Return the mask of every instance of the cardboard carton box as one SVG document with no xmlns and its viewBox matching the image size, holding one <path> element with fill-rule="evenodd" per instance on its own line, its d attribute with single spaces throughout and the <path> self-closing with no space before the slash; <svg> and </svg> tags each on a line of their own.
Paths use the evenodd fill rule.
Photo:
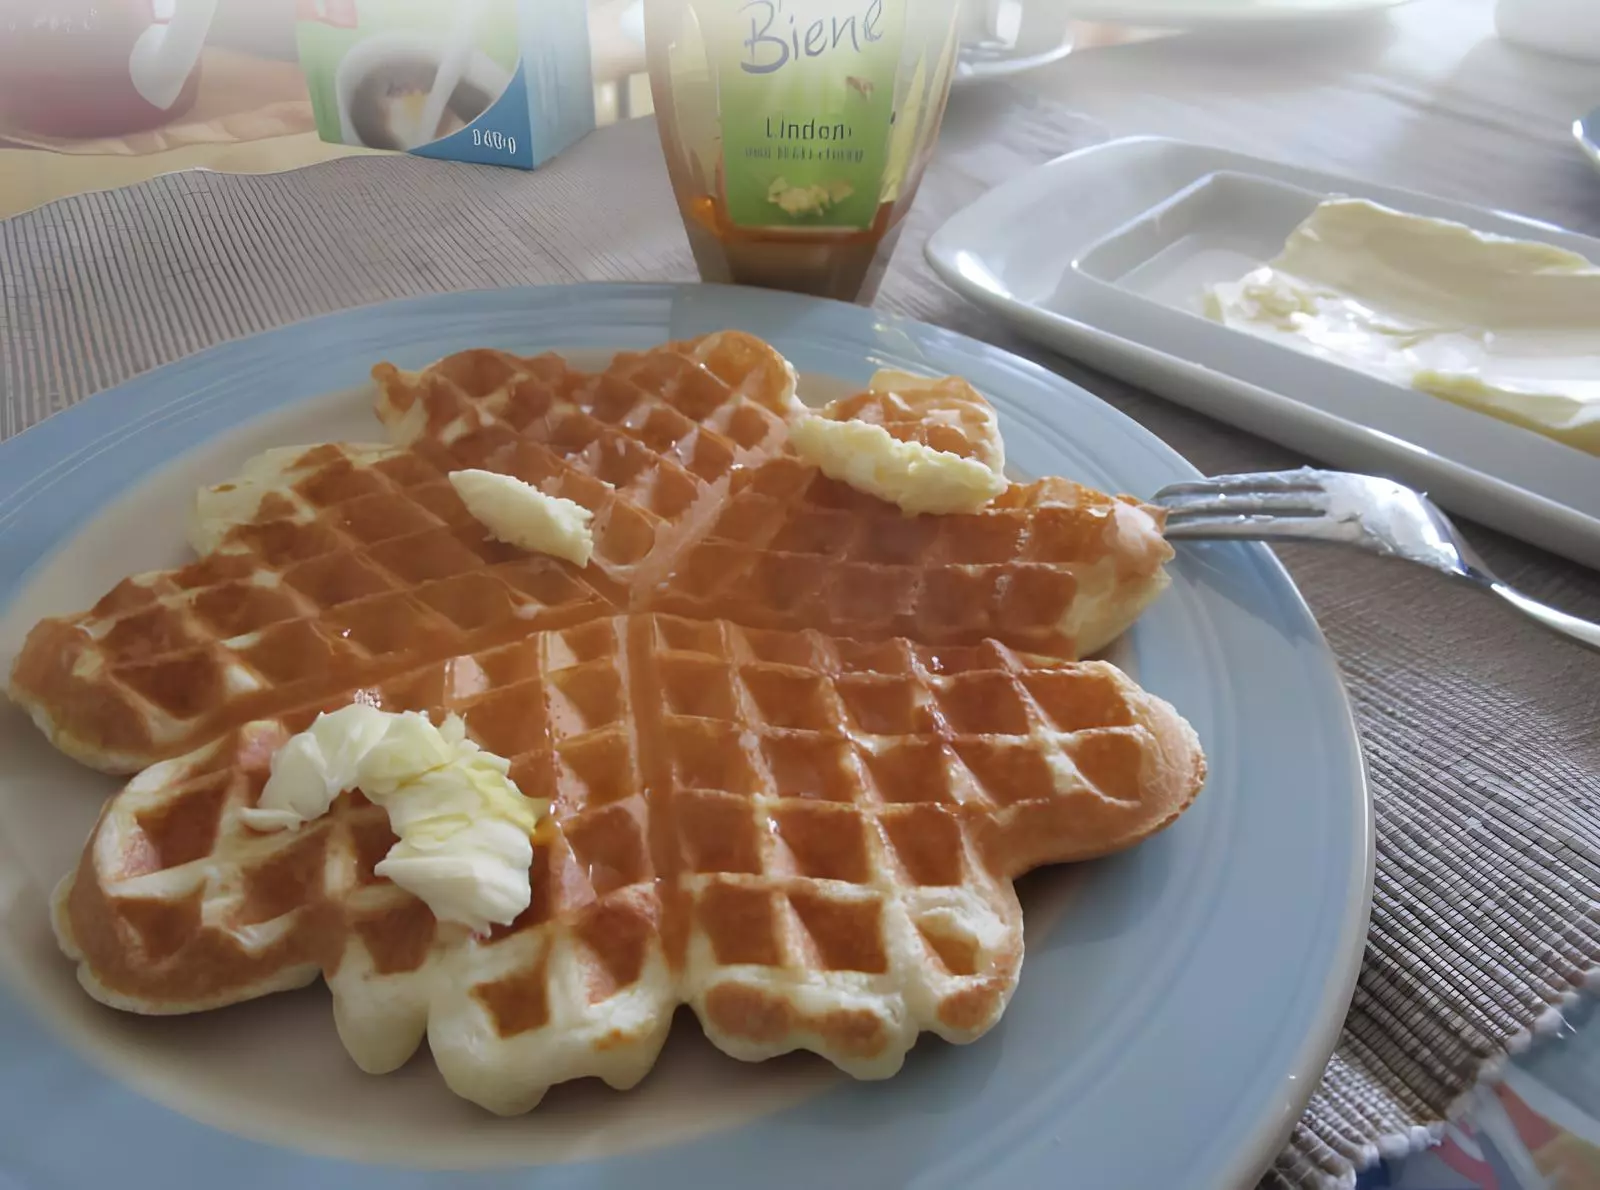
<svg viewBox="0 0 1600 1190">
<path fill-rule="evenodd" d="M 560 152 L 595 127 L 595 109 L 586 0 L 299 0 L 296 40 L 322 139 L 335 143 L 405 151 L 424 156 L 532 169 Z"/>
</svg>

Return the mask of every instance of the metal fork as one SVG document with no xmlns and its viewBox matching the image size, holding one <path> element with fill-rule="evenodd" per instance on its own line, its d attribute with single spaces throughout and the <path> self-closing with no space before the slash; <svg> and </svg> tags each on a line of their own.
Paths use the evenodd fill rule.
<svg viewBox="0 0 1600 1190">
<path fill-rule="evenodd" d="M 1445 516 L 1426 496 L 1386 479 L 1347 473 L 1305 469 L 1297 471 L 1226 476 L 1168 486 L 1154 496 L 1153 503 L 1168 510 L 1167 537 L 1173 540 L 1196 539 L 1297 540 L 1339 543 L 1416 563 L 1487 590 L 1554 632 L 1600 651 L 1600 625 L 1547 606 L 1507 585 L 1493 573 Z"/>
</svg>

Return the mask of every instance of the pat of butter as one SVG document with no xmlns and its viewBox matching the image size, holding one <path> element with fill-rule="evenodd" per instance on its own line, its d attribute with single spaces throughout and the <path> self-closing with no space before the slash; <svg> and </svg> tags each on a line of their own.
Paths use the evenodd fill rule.
<svg viewBox="0 0 1600 1190">
<path fill-rule="evenodd" d="M 1211 286 L 1204 301 L 1207 315 L 1233 328 L 1447 399 L 1600 455 L 1600 267 L 1575 253 L 1547 244 L 1484 234 L 1457 223 L 1404 214 L 1363 200 L 1339 199 L 1323 203 L 1290 237 L 1280 256 L 1239 281 Z"/>
<path fill-rule="evenodd" d="M 453 471 L 448 478 L 474 518 L 496 539 L 529 551 L 561 558 L 581 567 L 587 566 L 593 554 L 594 540 L 590 525 L 593 513 L 571 500 L 549 495 L 514 477 L 481 470 Z"/>
<path fill-rule="evenodd" d="M 319 717 L 307 731 L 291 738 L 274 757 L 270 778 L 256 806 L 239 812 L 247 825 L 262 831 L 297 829 L 326 813 L 342 791 L 355 788 L 386 810 L 397 841 L 373 870 L 423 900 L 440 921 L 458 922 L 482 934 L 494 924 L 510 924 L 531 902 L 532 833 L 550 803 L 524 797 L 509 777 L 509 762 L 467 740 L 463 720 L 452 714 L 438 727 L 420 713 L 392 714 L 359 703 Z"/>
<path fill-rule="evenodd" d="M 1006 478 L 976 459 L 963 457 L 918 443 L 897 440 L 884 427 L 854 420 L 837 421 L 812 415 L 800 418 L 791 425 L 790 440 L 799 455 L 820 468 L 830 478 L 899 506 L 906 514 L 974 512 L 1007 489 Z"/>
<path fill-rule="evenodd" d="M 310 728 L 290 738 L 273 757 L 271 774 L 255 807 L 240 811 L 245 822 L 259 831 L 295 829 L 325 814 L 342 791 L 360 786 L 360 762 L 385 733 L 391 716 L 364 704 L 352 704 L 335 712 L 319 715 Z"/>
</svg>

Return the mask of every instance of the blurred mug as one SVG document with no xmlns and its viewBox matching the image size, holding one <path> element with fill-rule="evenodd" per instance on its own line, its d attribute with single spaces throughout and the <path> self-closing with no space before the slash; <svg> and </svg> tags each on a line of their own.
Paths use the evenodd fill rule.
<svg viewBox="0 0 1600 1190">
<path fill-rule="evenodd" d="M 218 0 L 8 0 L 0 3 L 0 116 L 7 125 L 50 136 L 89 137 L 116 135 L 159 125 L 182 115 L 194 102 L 199 79 L 201 56 Z"/>
<path fill-rule="evenodd" d="M 962 76 L 973 77 L 988 73 L 1002 73 L 1046 63 L 1066 55 L 1072 48 L 1068 0 L 962 0 Z"/>
</svg>

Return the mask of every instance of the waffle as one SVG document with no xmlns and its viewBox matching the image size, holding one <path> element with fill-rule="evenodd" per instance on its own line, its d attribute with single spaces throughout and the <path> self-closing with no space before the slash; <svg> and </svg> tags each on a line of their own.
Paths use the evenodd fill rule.
<svg viewBox="0 0 1600 1190">
<path fill-rule="evenodd" d="M 624 604 L 630 592 L 660 580 L 678 551 L 717 512 L 735 470 L 779 455 L 785 446 L 787 419 L 799 410 L 794 370 L 775 350 L 751 336 L 728 332 L 639 354 L 623 353 L 598 377 L 577 377 L 558 356 L 526 358 L 482 349 L 460 353 L 413 374 L 382 363 L 373 370 L 380 391 L 376 410 L 393 437 L 445 471 L 478 469 L 513 475 L 555 496 L 573 500 L 593 513 L 597 571 L 612 581 L 613 598 Z"/>
<path fill-rule="evenodd" d="M 828 479 L 792 452 L 787 431 L 801 413 L 792 368 L 765 343 L 732 333 L 618 357 L 600 374 L 581 374 L 558 357 L 467 351 L 416 373 L 379 365 L 377 410 L 394 443 L 272 450 L 200 497 L 191 536 L 199 562 L 125 580 L 88 612 L 39 624 L 13 667 L 11 691 L 59 747 L 95 767 L 140 774 L 109 804 L 53 908 L 58 937 L 91 995 L 131 1012 L 183 1014 L 327 979 L 345 1047 L 370 1072 L 401 1065 L 425 1037 L 451 1087 L 496 1112 L 526 1111 L 555 1083 L 590 1075 L 627 1088 L 651 1069 L 678 1004 L 690 1005 L 717 1046 L 745 1060 L 808 1048 L 863 1079 L 892 1075 L 921 1031 L 968 1042 L 997 1021 L 1019 976 L 1022 920 L 1011 881 L 1028 868 L 1122 850 L 1173 820 L 1197 793 L 1205 765 L 1189 726 L 1109 665 L 1073 661 L 1118 634 L 1165 584 L 1159 512 L 1060 480 L 1010 486 L 974 515 L 915 517 Z M 259 799 L 277 749 L 318 714 L 358 700 L 386 709 L 462 714 L 473 740 L 505 758 L 522 793 L 554 802 L 535 838 L 531 907 L 512 925 L 475 937 L 373 871 L 394 841 L 385 812 L 353 791 L 300 831 L 258 834 L 240 816 Z M 489 540 L 447 480 L 463 468 L 511 474 L 593 512 L 596 556 L 585 570 Z M 868 421 L 905 440 L 1003 467 L 992 410 L 966 385 L 889 376 L 823 415 Z"/>
<path fill-rule="evenodd" d="M 204 494 L 193 537 L 216 548 L 189 567 L 128 578 L 81 616 L 43 621 L 29 634 L 12 671 L 11 692 L 58 748 L 91 767 L 126 774 L 208 743 L 232 728 L 443 658 L 519 638 L 542 626 L 576 622 L 607 614 L 610 604 L 571 566 L 494 542 L 468 513 L 443 473 L 412 452 L 386 447 L 321 447 L 273 452 L 246 470 L 243 482 Z"/>
<path fill-rule="evenodd" d="M 930 645 L 973 644 L 990 637 L 1016 649 L 1069 658 L 1094 654 L 1123 632 L 1168 584 L 1163 565 L 1173 556 L 1156 515 L 1132 500 L 1109 497 L 1059 478 L 1011 486 L 979 513 L 907 518 L 896 508 L 827 478 L 796 458 L 781 458 L 737 475 L 723 511 L 707 533 L 686 551 L 677 571 L 645 601 L 653 609 L 768 628 L 813 628 L 839 635 L 876 639 L 904 636 Z"/>
<path fill-rule="evenodd" d="M 590 1075 L 629 1088 L 653 1066 L 677 1004 L 688 1003 L 717 1047 L 746 1061 L 811 1049 L 860 1079 L 892 1076 L 921 1031 L 969 1042 L 996 1023 L 1015 985 L 1022 957 L 1022 919 L 1011 881 L 1039 864 L 1087 858 L 1131 845 L 1181 814 L 1203 781 L 1199 742 L 1175 712 L 1108 665 L 1028 658 L 995 643 L 934 649 L 901 640 L 863 642 L 644 613 L 534 632 L 518 642 L 432 665 L 340 695 L 389 709 L 461 713 L 474 740 L 512 760 L 512 776 L 529 796 L 555 798 L 551 818 L 536 835 L 532 905 L 514 924 L 479 938 L 448 924 L 371 870 L 393 841 L 383 812 L 353 792 L 299 833 L 255 834 L 239 817 L 260 795 L 275 747 L 310 721 L 312 708 L 237 729 L 191 754 L 149 769 L 111 801 L 55 902 L 56 932 L 93 996 L 147 1014 L 197 1011 L 328 978 L 342 1041 L 364 1070 L 387 1071 L 406 1061 L 425 1035 L 448 1084 L 458 1093 L 501 1114 L 531 1109 L 554 1083 Z"/>
<path fill-rule="evenodd" d="M 795 398 L 794 372 L 771 349 L 747 336 L 726 334 L 618 360 L 591 391 L 546 380 L 559 362 L 478 351 L 459 354 L 416 374 L 379 365 L 380 415 L 399 441 L 438 453 L 439 466 L 509 473 L 594 512 L 601 567 L 613 580 L 617 604 L 770 627 L 879 638 L 900 635 L 930 643 L 972 643 L 990 637 L 1016 648 L 1065 657 L 1090 656 L 1123 632 L 1168 585 L 1164 567 L 1174 554 L 1162 536 L 1162 511 L 1056 479 L 1008 487 L 978 514 L 907 518 L 898 508 L 832 480 L 784 449 L 784 423 L 805 415 Z M 994 411 L 970 385 L 956 378 L 932 381 L 885 370 L 863 393 L 828 405 L 819 416 L 878 424 L 894 437 L 975 460 L 999 474 L 1005 458 Z M 723 383 L 699 394 L 703 374 L 705 362 Z"/>
<path fill-rule="evenodd" d="M 233 728 L 395 673 L 520 637 L 537 628 L 595 618 L 627 603 L 633 586 L 659 578 L 687 535 L 720 507 L 734 469 L 780 453 L 795 380 L 786 360 L 757 339 L 725 333 L 618 358 L 601 376 L 580 375 L 555 356 L 523 359 L 492 351 L 467 351 L 416 375 L 380 365 L 379 413 L 400 444 L 279 449 L 251 462 L 237 479 L 202 493 L 190 537 L 202 559 L 185 568 L 130 577 L 82 615 L 43 621 L 31 632 L 11 672 L 10 693 L 57 747 L 90 767 L 125 774 L 192 750 Z M 518 475 L 595 511 L 596 559 L 585 571 L 493 541 L 446 480 L 449 471 L 476 467 Z"/>
</svg>

